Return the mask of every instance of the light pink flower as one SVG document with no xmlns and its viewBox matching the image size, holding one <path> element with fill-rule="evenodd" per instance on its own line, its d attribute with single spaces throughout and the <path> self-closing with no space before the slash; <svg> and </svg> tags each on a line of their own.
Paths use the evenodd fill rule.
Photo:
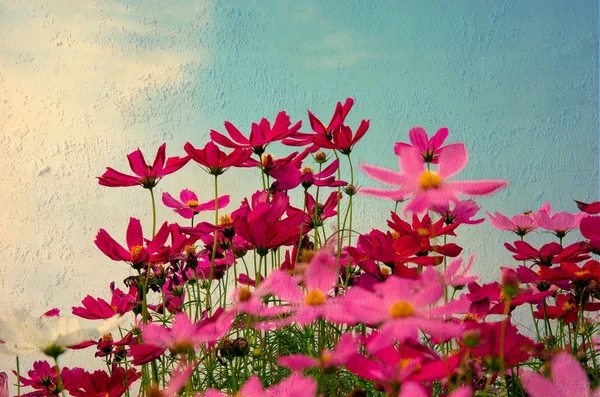
<svg viewBox="0 0 600 397">
<path fill-rule="evenodd" d="M 497 212 L 493 215 L 488 212 L 486 212 L 493 226 L 498 229 L 511 231 L 520 236 L 524 236 L 529 233 L 538 228 L 539 226 L 534 218 L 526 214 L 519 214 L 515 215 L 510 219 L 501 213 Z"/>
<path fill-rule="evenodd" d="M 468 304 L 456 300 L 442 306 L 434 306 L 444 295 L 439 275 L 435 269 L 429 268 L 421 274 L 421 280 L 406 279 L 398 277 L 389 277 L 385 282 L 374 285 L 374 292 L 358 287 L 351 288 L 343 299 L 343 311 L 353 315 L 356 321 L 368 324 L 377 324 L 382 323 L 379 333 L 372 342 L 371 348 L 375 351 L 386 346 L 395 340 L 401 343 L 407 340 L 418 340 L 420 330 L 433 336 L 444 339 L 459 336 L 463 327 L 459 324 L 446 321 L 446 316 L 455 313 L 466 312 Z"/>
<path fill-rule="evenodd" d="M 475 275 L 469 275 L 469 272 L 473 265 L 474 264 L 475 256 L 473 253 L 466 264 L 463 268 L 463 259 L 459 257 L 452 261 L 448 266 L 442 277 L 445 285 L 455 287 L 464 286 L 472 282 L 476 281 L 479 277 Z"/>
<path fill-rule="evenodd" d="M 439 155 L 443 149 L 442 145 L 448 136 L 448 129 L 445 127 L 440 128 L 434 136 L 429 139 L 425 129 L 421 127 L 414 127 L 409 132 L 409 139 L 412 145 L 402 142 L 397 142 L 394 147 L 394 151 L 397 156 L 402 157 L 406 151 L 413 148 L 417 148 L 420 152 L 425 162 L 430 163 L 437 164 L 438 162 Z"/>
<path fill-rule="evenodd" d="M 165 192 L 163 193 L 162 198 L 163 204 L 168 207 L 173 209 L 178 214 L 187 219 L 191 219 L 194 215 L 204 211 L 211 211 L 215 209 L 215 201 L 214 199 L 204 203 L 199 203 L 197 195 L 192 191 L 184 188 L 180 193 L 180 201 L 179 201 L 172 197 L 169 193 Z M 230 199 L 230 195 L 225 195 L 218 198 L 218 208 L 220 209 L 226 207 L 229 203 Z"/>
<path fill-rule="evenodd" d="M 449 180 L 464 168 L 468 160 L 467 148 L 461 142 L 446 146 L 439 156 L 439 163 L 436 171 L 429 171 L 423 161 L 421 152 L 415 148 L 410 148 L 406 150 L 400 160 L 400 166 L 402 173 L 367 164 L 361 164 L 361 169 L 375 180 L 385 184 L 398 186 L 396 190 L 386 190 L 375 188 L 362 188 L 360 192 L 370 195 L 395 200 L 399 197 L 413 196 L 404 208 L 403 213 L 413 212 L 419 214 L 436 207 L 448 205 L 449 201 L 455 203 L 459 201 L 458 195 L 481 196 L 491 194 L 508 185 L 508 181 L 494 180 L 462 181 L 453 181 Z"/>
<path fill-rule="evenodd" d="M 358 354 L 358 343 L 353 337 L 351 333 L 345 333 L 340 339 L 333 351 L 328 350 L 324 350 L 319 358 L 315 358 L 303 355 L 292 355 L 279 357 L 278 362 L 279 365 L 289 368 L 294 371 L 302 371 L 308 368 L 318 366 L 323 369 L 344 365 L 351 357 Z"/>
<path fill-rule="evenodd" d="M 540 227 L 554 233 L 557 237 L 562 238 L 570 231 L 579 227 L 581 220 L 587 215 L 583 213 L 572 214 L 567 212 L 556 212 L 552 214 L 552 209 L 548 201 L 546 202 L 539 211 L 532 214 Z"/>
<path fill-rule="evenodd" d="M 576 359 L 567 353 L 562 352 L 555 355 L 551 362 L 551 369 L 552 379 L 549 379 L 540 374 L 530 371 L 523 371 L 520 373 L 521 383 L 528 394 L 532 397 L 546 397 L 550 396 L 557 397 L 600 397 L 600 388 L 598 388 L 592 393 L 587 374 Z"/>
</svg>

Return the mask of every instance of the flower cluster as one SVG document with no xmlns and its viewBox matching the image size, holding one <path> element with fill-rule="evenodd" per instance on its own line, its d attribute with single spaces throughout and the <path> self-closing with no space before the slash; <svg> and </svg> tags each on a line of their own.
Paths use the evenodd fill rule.
<svg viewBox="0 0 600 397">
<path fill-rule="evenodd" d="M 152 229 L 142 227 L 142 220 L 132 216 L 121 240 L 111 231 L 100 229 L 94 243 L 110 260 L 127 264 L 132 272 L 119 289 L 114 281 L 105 297 L 84 296 L 67 317 L 54 310 L 38 317 L 21 312 L 0 319 L 0 352 L 16 355 L 40 354 L 53 360 L 35 362 L 29 371 L 15 370 L 17 395 L 46 396 L 144 395 L 149 396 L 403 396 L 600 396 L 598 313 L 600 309 L 600 262 L 593 258 L 600 253 L 600 203 L 577 202 L 579 212 L 555 212 L 547 202 L 539 210 L 511 216 L 487 213 L 494 228 L 510 232 L 504 245 L 516 262 L 499 269 L 498 281 L 482 280 L 472 272 L 476 255 L 465 257 L 456 237 L 464 229 L 478 227 L 486 218 L 477 215 L 482 208 L 470 197 L 490 195 L 508 186 L 507 180 L 454 180 L 468 164 L 468 151 L 462 142 L 447 143 L 449 129 L 441 127 L 431 139 L 421 126 L 409 130 L 410 143 L 398 142 L 394 147 L 400 172 L 361 162 L 360 169 L 375 181 L 392 188 L 355 186 L 352 156 L 371 125 L 364 119 L 354 129 L 345 121 L 355 102 L 350 98 L 338 103 L 327 126 L 309 110 L 310 133 L 282 110 L 272 123 L 265 118 L 251 124 L 249 137 L 227 120 L 224 124 L 227 135 L 211 129 L 209 142 L 200 150 L 188 141 L 183 149 L 187 156 L 166 158 L 164 143 L 150 166 L 139 149 L 127 156 L 134 175 L 127 175 L 108 167 L 99 184 L 111 187 L 143 186 L 152 196 Z M 162 192 L 162 204 L 173 210 L 175 222 L 168 220 L 157 226 L 154 190 L 161 179 L 190 163 L 197 163 L 214 189 L 209 197 L 192 181 L 177 194 Z M 389 199 L 393 207 L 387 223 L 361 233 L 353 228 L 353 200 L 363 195 Z M 230 196 L 219 193 L 219 181 L 236 168 L 250 168 L 263 186 L 232 208 Z M 59 357 L 68 349 L 84 350 L 104 361 L 107 370 L 90 371 L 59 366 Z M 282 159 L 265 152 L 270 146 L 301 147 Z M 531 331 L 514 320 L 521 307 L 531 312 Z M 550 240 L 541 245 L 529 240 L 529 234 L 545 231 Z M 195 221 L 201 211 L 214 215 L 214 222 Z M 0 374 L 0 394 L 5 395 L 7 376 Z M 95 326 L 83 326 L 83 321 L 96 322 Z"/>
</svg>

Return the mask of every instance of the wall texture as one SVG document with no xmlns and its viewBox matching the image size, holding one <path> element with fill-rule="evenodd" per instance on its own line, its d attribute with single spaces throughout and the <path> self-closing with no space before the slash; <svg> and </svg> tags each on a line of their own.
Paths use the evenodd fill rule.
<svg viewBox="0 0 600 397">
<path fill-rule="evenodd" d="M 0 313 L 12 304 L 40 313 L 55 306 L 67 312 L 87 294 L 105 297 L 109 282 L 127 277 L 129 269 L 102 256 L 92 242 L 99 227 L 124 240 L 128 216 L 140 217 L 150 227 L 150 200 L 143 188 L 111 189 L 99 187 L 94 179 L 108 166 L 127 171 L 126 154 L 139 147 L 150 157 L 162 141 L 167 143 L 168 154 L 181 156 L 186 139 L 199 146 L 206 142 L 210 128 L 221 129 L 225 118 L 247 131 L 251 122 L 284 109 L 307 124 L 306 108 L 328 119 L 336 102 L 352 95 L 357 101 L 349 123 L 371 118 L 371 130 L 357 148 L 355 159 L 394 168 L 393 142 L 406 139 L 409 128 L 420 124 L 433 134 L 440 126 L 450 127 L 450 140 L 467 142 L 472 160 L 461 177 L 510 179 L 512 185 L 495 197 L 479 201 L 485 210 L 514 213 L 537 208 L 547 199 L 559 210 L 575 210 L 572 199 L 594 200 L 598 199 L 598 3 L 591 0 L 486 1 L 312 1 L 274 0 L 263 1 L 135 0 L 0 0 L 0 166 L 2 170 L 0 196 Z M 478 268 L 487 278 L 496 277 L 498 266 L 512 263 L 500 242 L 508 237 L 485 223 L 459 240 L 471 251 L 479 252 Z M 383 226 L 392 204 L 365 198 L 356 201 L 357 226 L 364 231 Z M 185 187 L 202 192 L 211 179 L 191 164 L 177 175 L 160 182 L 159 191 L 177 192 Z M 223 180 L 223 190 L 232 192 L 234 204 L 258 186 L 243 172 L 231 172 Z M 178 220 L 166 208 L 159 208 L 159 219 Z M 1 358 L 0 369 L 8 369 L 13 362 Z M 372 184 L 359 174 L 358 185 Z"/>
</svg>

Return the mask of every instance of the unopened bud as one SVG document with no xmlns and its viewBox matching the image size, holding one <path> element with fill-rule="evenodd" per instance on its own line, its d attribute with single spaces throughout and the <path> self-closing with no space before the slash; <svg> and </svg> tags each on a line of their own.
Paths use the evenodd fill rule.
<svg viewBox="0 0 600 397">
<path fill-rule="evenodd" d="M 249 345 L 248 341 L 244 338 L 238 338 L 233 341 L 233 352 L 236 357 L 242 357 L 246 355 L 248 353 L 249 349 Z"/>
<path fill-rule="evenodd" d="M 327 157 L 326 153 L 322 151 L 318 151 L 315 155 L 315 161 L 318 163 L 323 163 L 327 161 Z"/>
</svg>

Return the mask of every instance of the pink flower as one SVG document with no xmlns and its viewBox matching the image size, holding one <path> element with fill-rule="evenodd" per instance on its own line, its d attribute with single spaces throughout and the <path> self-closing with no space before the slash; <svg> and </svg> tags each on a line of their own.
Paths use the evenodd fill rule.
<svg viewBox="0 0 600 397">
<path fill-rule="evenodd" d="M 210 136 L 213 141 L 223 146 L 230 148 L 251 148 L 256 155 L 262 155 L 269 143 L 282 140 L 296 133 L 302 125 L 301 120 L 291 127 L 290 117 L 282 110 L 277 116 L 272 127 L 266 118 L 262 118 L 258 124 L 252 122 L 251 132 L 249 138 L 244 137 L 241 133 L 232 123 L 225 121 L 224 125 L 231 139 L 226 137 L 217 131 L 211 130 Z"/>
<path fill-rule="evenodd" d="M 420 127 L 414 127 L 409 132 L 409 140 L 411 141 L 412 145 L 402 142 L 397 142 L 394 147 L 394 151 L 397 156 L 401 157 L 405 154 L 407 150 L 414 148 L 418 149 L 426 163 L 438 164 L 439 156 L 443 148 L 442 146 L 448 135 L 448 129 L 445 127 L 440 128 L 434 136 L 430 140 L 424 128 Z"/>
<path fill-rule="evenodd" d="M 355 355 L 358 355 L 358 344 L 354 339 L 352 333 L 344 333 L 341 337 L 333 351 L 327 350 L 327 349 L 323 351 L 318 359 L 303 355 L 297 355 L 283 356 L 279 357 L 278 362 L 279 365 L 289 368 L 294 371 L 302 371 L 311 367 L 317 366 L 324 370 L 330 368 L 338 367 L 343 365 Z"/>
<path fill-rule="evenodd" d="M 452 323 L 445 320 L 446 315 L 466 310 L 465 302 L 453 301 L 446 305 L 437 307 L 433 307 L 443 296 L 443 289 L 439 279 L 439 275 L 435 269 L 429 268 L 421 275 L 423 282 L 395 277 L 389 277 L 386 281 L 374 286 L 374 293 L 358 287 L 350 289 L 344 298 L 342 304 L 344 312 L 351 313 L 355 317 L 356 321 L 368 324 L 381 324 L 380 332 L 372 343 L 373 351 L 381 348 L 395 340 L 401 343 L 407 340 L 418 340 L 419 330 L 439 338 L 452 338 L 460 335 L 462 328 L 460 324 Z"/>
<path fill-rule="evenodd" d="M 492 215 L 488 212 L 486 212 L 493 226 L 498 229 L 511 231 L 520 236 L 524 236 L 539 227 L 535 219 L 527 214 L 519 214 L 515 215 L 510 219 L 498 212 L 495 212 L 495 215 Z"/>
<path fill-rule="evenodd" d="M 506 186 L 509 182 L 497 180 L 465 181 L 452 181 L 448 180 L 462 170 L 468 161 L 468 153 L 463 143 L 450 144 L 440 153 L 437 171 L 431 171 L 426 168 L 419 150 L 414 148 L 407 149 L 400 160 L 401 173 L 371 165 L 361 164 L 361 169 L 371 177 L 380 182 L 390 185 L 397 185 L 397 189 L 392 191 L 373 188 L 361 188 L 361 192 L 366 194 L 394 200 L 398 197 L 413 196 L 403 210 L 404 215 L 409 212 L 422 213 L 432 208 L 446 205 L 450 202 L 459 202 L 458 195 L 471 195 L 478 196 L 491 194 Z"/>
<path fill-rule="evenodd" d="M 114 240 L 104 229 L 100 229 L 96 237 L 95 242 L 96 246 L 107 256 L 115 261 L 121 261 L 130 262 L 134 268 L 138 268 L 146 262 L 161 262 L 167 260 L 170 250 L 163 246 L 170 234 L 170 229 L 166 221 L 162 226 L 151 241 L 144 239 L 141 224 L 139 220 L 135 218 L 131 218 L 127 230 L 127 250 Z"/>
<path fill-rule="evenodd" d="M 600 216 L 589 216 L 582 219 L 580 225 L 580 231 L 583 236 L 584 237 L 589 240 L 589 244 L 591 251 L 597 254 L 600 254 Z"/>
<path fill-rule="evenodd" d="M 180 193 L 180 201 L 176 200 L 169 193 L 163 192 L 162 199 L 164 205 L 170 208 L 173 208 L 176 213 L 187 219 L 191 219 L 195 215 L 204 211 L 211 211 L 215 209 L 215 201 L 214 199 L 204 203 L 199 203 L 197 195 L 192 191 L 184 188 Z M 217 204 L 219 209 L 226 207 L 229 203 L 230 199 L 230 195 L 225 195 L 218 198 Z"/>
<path fill-rule="evenodd" d="M 114 281 L 111 285 L 112 296 L 110 304 L 101 298 L 94 298 L 89 295 L 82 300 L 83 307 L 72 307 L 72 314 L 82 318 L 95 320 L 102 319 L 108 319 L 112 317 L 116 314 L 124 314 L 131 310 L 136 302 L 137 294 L 137 288 L 133 285 L 131 286 L 128 294 L 124 294 L 120 289 L 114 289 Z"/>
<path fill-rule="evenodd" d="M 450 286 L 457 287 L 461 287 L 467 285 L 472 282 L 476 281 L 479 277 L 475 275 L 468 275 L 468 274 L 474 263 L 475 257 L 473 253 L 469 258 L 467 265 L 463 268 L 463 261 L 461 257 L 457 258 L 450 263 L 447 268 L 442 277 L 445 285 Z"/>
<path fill-rule="evenodd" d="M 435 207 L 434 210 L 436 212 L 444 218 L 444 222 L 448 225 L 457 222 L 461 224 L 478 224 L 484 222 L 485 218 L 471 219 L 481 209 L 474 200 L 461 200 L 456 203 L 453 209 L 451 209 L 448 204 Z"/>
<path fill-rule="evenodd" d="M 576 203 L 578 207 L 582 212 L 593 215 L 600 213 L 600 202 L 586 203 L 575 200 Z"/>
<path fill-rule="evenodd" d="M 532 397 L 546 397 L 550 396 L 557 397 L 600 397 L 600 387 L 592 393 L 589 382 L 588 376 L 577 360 L 569 354 L 565 352 L 560 352 L 554 356 L 551 362 L 551 371 L 552 379 L 549 379 L 540 374 L 530 371 L 524 371 L 520 372 L 521 382 L 526 392 Z"/>
<path fill-rule="evenodd" d="M 78 377 L 78 382 L 77 389 L 73 389 L 69 390 L 70 394 L 76 397 L 89 397 L 93 396 L 114 397 L 119 397 L 124 394 L 131 384 L 138 379 L 139 376 L 134 369 L 129 368 L 127 371 L 121 367 L 114 367 L 110 375 L 102 370 L 97 370 L 92 373 L 84 372 Z"/>
<path fill-rule="evenodd" d="M 147 164 L 142 153 L 139 149 L 127 155 L 131 169 L 136 176 L 127 175 L 108 167 L 106 172 L 102 176 L 98 178 L 100 185 L 112 187 L 124 187 L 141 185 L 145 188 L 152 189 L 162 177 L 173 173 L 183 167 L 191 159 L 187 157 L 182 158 L 178 157 L 171 157 L 165 160 L 166 142 L 159 147 L 153 165 Z"/>
<path fill-rule="evenodd" d="M 4 372 L 0 372 L 0 397 L 9 397 L 8 381 L 8 377 L 6 373 Z"/>
<path fill-rule="evenodd" d="M 315 174 L 312 168 L 306 166 L 301 170 L 291 165 L 272 170 L 269 175 L 277 180 L 272 187 L 281 191 L 293 189 L 301 184 L 306 190 L 313 185 L 322 187 L 327 186 L 332 187 L 345 186 L 348 182 L 336 180 L 334 174 L 339 167 L 339 160 L 335 159 L 330 165 L 320 172 Z"/>
<path fill-rule="evenodd" d="M 582 213 L 572 214 L 565 212 L 557 212 L 551 215 L 552 209 L 548 201 L 546 202 L 538 212 L 532 213 L 539 226 L 554 233 L 557 237 L 562 238 L 570 231 L 579 227 L 580 222 L 586 215 Z"/>
<path fill-rule="evenodd" d="M 184 149 L 195 162 L 204 167 L 207 173 L 217 176 L 223 174 L 230 166 L 242 166 L 252 154 L 251 150 L 243 148 L 237 148 L 227 155 L 223 152 L 210 140 L 203 149 L 198 149 L 188 142 L 184 145 Z"/>
</svg>

